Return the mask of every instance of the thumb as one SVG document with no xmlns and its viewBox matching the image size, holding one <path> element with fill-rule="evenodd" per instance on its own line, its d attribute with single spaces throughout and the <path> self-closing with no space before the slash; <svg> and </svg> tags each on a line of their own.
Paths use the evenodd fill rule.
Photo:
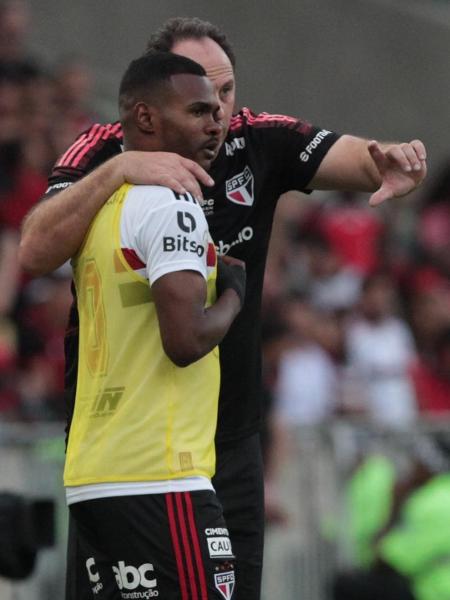
<svg viewBox="0 0 450 600">
<path fill-rule="evenodd" d="M 373 207 L 379 205 L 392 197 L 392 193 L 387 186 L 382 185 L 379 189 L 370 196 L 369 201 L 369 205 Z"/>
</svg>

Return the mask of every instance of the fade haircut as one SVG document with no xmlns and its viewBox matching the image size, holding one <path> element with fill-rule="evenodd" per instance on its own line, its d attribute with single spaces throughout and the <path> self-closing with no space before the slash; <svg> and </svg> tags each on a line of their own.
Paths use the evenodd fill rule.
<svg viewBox="0 0 450 600">
<path fill-rule="evenodd" d="M 119 108 L 121 112 L 126 110 L 141 100 L 152 101 L 158 101 L 163 90 L 164 84 L 168 82 L 171 76 L 179 74 L 189 74 L 201 76 L 206 76 L 206 72 L 201 65 L 186 57 L 169 52 L 157 51 L 151 51 L 139 58 L 132 61 L 126 70 L 122 78 L 119 89 Z"/>
<path fill-rule="evenodd" d="M 216 42 L 223 50 L 228 57 L 234 69 L 236 62 L 234 52 L 224 33 L 216 26 L 209 22 L 201 20 L 195 17 L 176 17 L 168 20 L 150 37 L 147 47 L 147 51 L 157 50 L 166 52 L 171 51 L 174 45 L 180 41 L 190 39 L 199 39 L 207 37 Z"/>
</svg>

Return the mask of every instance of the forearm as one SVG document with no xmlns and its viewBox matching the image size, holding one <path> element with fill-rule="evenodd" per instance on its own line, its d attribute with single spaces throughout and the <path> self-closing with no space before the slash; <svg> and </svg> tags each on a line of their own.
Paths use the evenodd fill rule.
<svg viewBox="0 0 450 600">
<path fill-rule="evenodd" d="M 380 175 L 368 149 L 369 140 L 344 134 L 331 148 L 323 160 L 316 174 L 310 184 L 311 189 L 373 192 L 378 188 L 381 182 Z"/>
<path fill-rule="evenodd" d="M 370 141 L 352 136 L 345 135 L 336 141 L 325 156 L 309 186 L 312 189 L 326 189 L 350 191 L 372 192 L 369 201 L 370 206 L 376 206 L 388 199 L 401 197 L 408 194 L 419 186 L 427 174 L 426 157 L 426 149 L 423 143 L 419 140 L 403 143 L 379 143 L 375 140 Z"/>
<path fill-rule="evenodd" d="M 197 335 L 197 342 L 200 350 L 204 355 L 210 351 L 222 341 L 229 329 L 231 325 L 241 309 L 241 302 L 236 292 L 232 289 L 228 287 L 217 300 L 215 304 L 205 310 L 202 326 L 199 329 Z"/>
<path fill-rule="evenodd" d="M 227 289 L 212 306 L 203 310 L 190 320 L 190 326 L 178 327 L 178 336 L 171 338 L 177 342 L 170 347 L 166 347 L 166 352 L 177 366 L 184 367 L 195 362 L 213 350 L 223 339 L 241 308 L 241 304 L 237 293 L 231 289 Z"/>
<path fill-rule="evenodd" d="M 79 248 L 95 215 L 105 202 L 120 185 L 125 181 L 119 161 L 120 157 L 115 157 L 107 162 L 85 177 L 59 193 L 39 203 L 29 214 L 23 223 L 19 251 L 19 260 L 23 269 L 35 276 L 43 275 L 54 270 L 73 256 Z"/>
</svg>

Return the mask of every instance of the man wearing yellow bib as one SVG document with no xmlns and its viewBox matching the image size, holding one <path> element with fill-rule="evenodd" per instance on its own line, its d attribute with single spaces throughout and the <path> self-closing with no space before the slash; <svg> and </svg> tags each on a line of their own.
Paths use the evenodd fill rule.
<svg viewBox="0 0 450 600">
<path fill-rule="evenodd" d="M 218 273 L 216 253 L 202 209 L 189 193 L 180 195 L 165 187 L 123 185 L 110 197 L 93 222 L 81 248 L 72 261 L 79 316 L 79 351 L 75 402 L 69 432 L 64 478 L 67 499 L 78 536 L 76 556 L 69 556 L 69 569 L 76 570 L 77 590 L 70 590 L 71 597 L 110 599 L 162 598 L 169 600 L 232 599 L 234 588 L 234 558 L 221 507 L 210 482 L 216 466 L 214 445 L 220 377 L 218 345 L 241 308 L 245 293 L 245 266 L 234 258 L 220 264 Z M 151 52 L 131 63 L 122 79 L 119 96 L 124 151 L 174 151 L 208 168 L 217 155 L 223 136 L 223 113 L 202 67 L 188 58 L 169 53 Z"/>
</svg>

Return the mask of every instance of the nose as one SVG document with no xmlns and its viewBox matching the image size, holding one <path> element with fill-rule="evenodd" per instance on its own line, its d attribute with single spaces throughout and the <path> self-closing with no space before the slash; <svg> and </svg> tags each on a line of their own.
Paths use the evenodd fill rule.
<svg viewBox="0 0 450 600">
<path fill-rule="evenodd" d="M 210 113 L 210 118 L 208 119 L 207 130 L 209 135 L 220 136 L 224 128 L 224 118 L 223 109 L 219 108 Z"/>
<path fill-rule="evenodd" d="M 225 117 L 225 112 L 222 104 L 220 102 L 215 112 L 214 113 L 214 119 L 217 121 L 223 121 Z"/>
</svg>

